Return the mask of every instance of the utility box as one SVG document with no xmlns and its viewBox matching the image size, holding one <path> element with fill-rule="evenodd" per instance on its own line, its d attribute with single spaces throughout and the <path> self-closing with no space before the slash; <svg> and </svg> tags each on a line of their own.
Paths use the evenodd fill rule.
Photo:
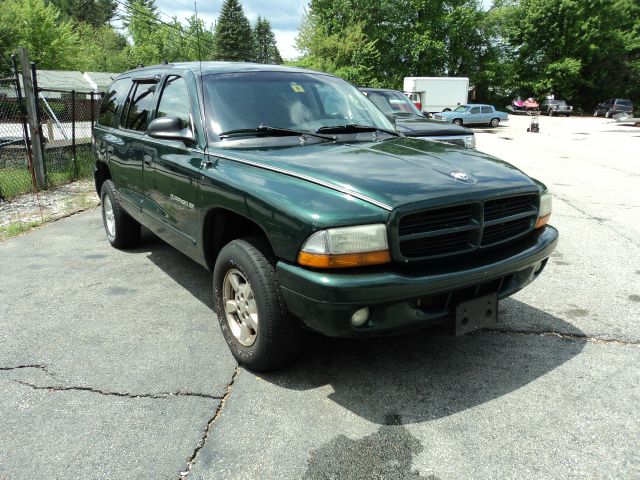
<svg viewBox="0 0 640 480">
<path fill-rule="evenodd" d="M 404 92 L 412 101 L 420 111 L 430 113 L 449 111 L 468 102 L 469 84 L 469 79 L 465 77 L 405 77 L 403 87 Z"/>
</svg>

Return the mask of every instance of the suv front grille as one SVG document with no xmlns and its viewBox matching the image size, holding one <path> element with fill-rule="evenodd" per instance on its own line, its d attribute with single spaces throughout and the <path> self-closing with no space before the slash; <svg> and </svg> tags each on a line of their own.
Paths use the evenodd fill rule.
<svg viewBox="0 0 640 480">
<path fill-rule="evenodd" d="M 514 240 L 530 232 L 533 228 L 537 218 L 539 197 L 535 194 L 513 196 L 422 211 L 405 215 L 400 220 L 398 229 L 399 249 L 402 256 L 408 259 L 424 259 L 465 253 Z"/>
</svg>

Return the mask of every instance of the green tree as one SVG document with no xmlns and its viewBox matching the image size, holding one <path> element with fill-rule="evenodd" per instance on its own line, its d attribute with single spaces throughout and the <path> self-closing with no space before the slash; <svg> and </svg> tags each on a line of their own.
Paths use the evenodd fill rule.
<svg viewBox="0 0 640 480">
<path fill-rule="evenodd" d="M 215 53 L 217 58 L 221 60 L 236 61 L 252 61 L 254 58 L 254 41 L 251 26 L 238 0 L 225 0 L 216 26 L 215 35 Z"/>
<path fill-rule="evenodd" d="M 106 25 L 114 18 L 118 3 L 114 0 L 49 0 L 53 4 L 58 8 L 65 19 L 88 24 L 97 28 L 101 26 Z"/>
<path fill-rule="evenodd" d="M 258 16 L 254 29 L 255 45 L 255 61 L 259 63 L 270 64 L 282 64 L 282 58 L 277 47 L 275 36 L 272 30 L 270 22 L 265 18 Z"/>
<path fill-rule="evenodd" d="M 73 68 L 80 71 L 101 71 L 118 73 L 130 69 L 133 65 L 133 61 L 130 57 L 130 53 L 126 38 L 109 26 L 105 26 L 95 27 L 89 24 L 81 23 L 76 26 L 76 32 L 80 39 Z"/>
<path fill-rule="evenodd" d="M 498 4 L 502 18 L 501 27 L 502 35 L 509 47 L 505 59 L 513 65 L 520 89 L 532 92 L 540 96 L 552 93 L 589 109 L 600 99 L 610 97 L 630 97 L 638 99 L 640 78 L 640 4 L 635 0 L 522 0 L 516 3 Z"/>
<path fill-rule="evenodd" d="M 71 23 L 60 19 L 60 11 L 52 4 L 48 4 L 41 0 L 16 0 L 9 2 L 2 2 L 0 10 L 0 36 L 3 40 L 2 45 L 3 50 L 2 55 L 7 56 L 21 46 L 27 48 L 31 60 L 37 63 L 39 69 L 73 69 L 78 40 Z"/>
<path fill-rule="evenodd" d="M 297 48 L 303 52 L 301 63 L 333 67 L 333 73 L 344 72 L 362 79 L 362 83 L 400 88 L 404 76 L 458 75 L 479 76 L 482 70 L 482 59 L 490 47 L 482 20 L 484 15 L 478 0 L 381 0 L 372 3 L 367 0 L 311 0 L 308 13 L 302 22 L 297 40 Z"/>
</svg>

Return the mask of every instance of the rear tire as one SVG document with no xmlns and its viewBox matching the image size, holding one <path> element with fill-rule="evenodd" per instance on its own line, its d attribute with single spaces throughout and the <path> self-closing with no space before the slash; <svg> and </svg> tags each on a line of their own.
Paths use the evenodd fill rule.
<svg viewBox="0 0 640 480">
<path fill-rule="evenodd" d="M 275 260 L 266 241 L 258 237 L 251 237 L 230 241 L 220 252 L 216 261 L 213 274 L 214 306 L 223 335 L 233 355 L 240 364 L 254 371 L 269 371 L 283 366 L 298 356 L 303 347 L 305 334 L 298 320 L 290 315 L 281 294 L 275 270 Z"/>
<path fill-rule="evenodd" d="M 489 124 L 492 128 L 494 128 L 498 127 L 500 123 L 500 119 L 498 118 L 492 118 Z"/>
<path fill-rule="evenodd" d="M 548 110 L 548 116 L 551 117 L 553 116 L 553 110 L 549 109 L 551 110 Z"/>
<path fill-rule="evenodd" d="M 461 126 L 463 125 L 463 120 L 458 118 L 454 119 L 453 119 L 452 123 L 456 125 Z"/>
<path fill-rule="evenodd" d="M 119 195 L 112 180 L 105 180 L 101 188 L 101 203 L 103 221 L 107 238 L 111 245 L 115 248 L 122 249 L 134 246 L 139 242 L 141 231 L 141 225 L 124 211 L 118 199 Z"/>
</svg>

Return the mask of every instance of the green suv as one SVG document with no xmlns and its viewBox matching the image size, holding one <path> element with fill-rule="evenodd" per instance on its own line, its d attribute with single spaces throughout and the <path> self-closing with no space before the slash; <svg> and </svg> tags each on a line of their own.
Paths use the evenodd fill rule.
<svg viewBox="0 0 640 480">
<path fill-rule="evenodd" d="M 464 147 L 403 137 L 376 106 L 352 85 L 331 75 L 296 68 L 236 63 L 205 62 L 164 65 L 133 70 L 117 77 L 102 102 L 94 133 L 96 187 L 101 197 L 103 218 L 108 241 L 116 248 L 128 248 L 139 242 L 141 225 L 213 272 L 214 308 L 226 341 L 238 362 L 252 369 L 265 370 L 280 367 L 300 352 L 307 330 L 344 338 L 385 334 L 442 324 L 458 336 L 496 322 L 497 301 L 523 288 L 540 274 L 557 243 L 558 231 L 546 224 L 551 212 L 551 197 L 544 185 L 501 160 Z"/>
</svg>

